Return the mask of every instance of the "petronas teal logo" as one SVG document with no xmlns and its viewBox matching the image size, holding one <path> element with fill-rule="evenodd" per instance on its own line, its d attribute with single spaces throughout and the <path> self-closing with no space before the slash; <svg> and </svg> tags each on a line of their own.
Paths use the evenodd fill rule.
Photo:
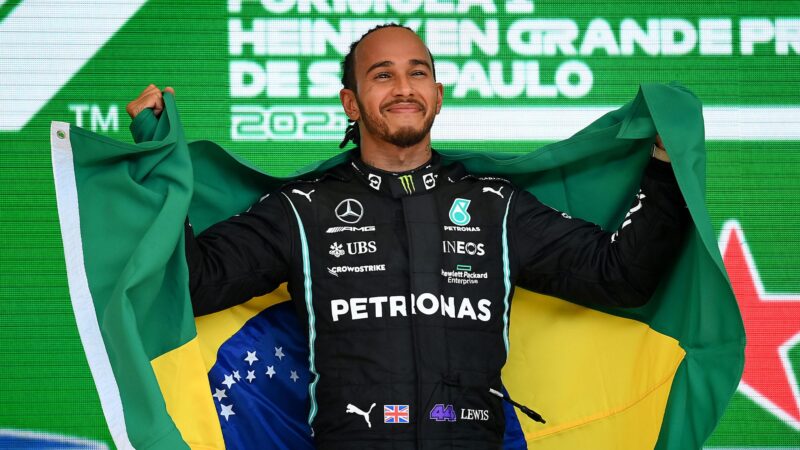
<svg viewBox="0 0 800 450">
<path fill-rule="evenodd" d="M 414 181 L 412 175 L 403 175 L 398 177 L 405 192 L 410 195 L 415 191 Z"/>
<path fill-rule="evenodd" d="M 456 198 L 453 203 L 449 212 L 449 217 L 453 224 L 459 226 L 463 226 L 467 225 L 471 221 L 471 217 L 467 210 L 471 200 L 466 199 Z"/>
</svg>

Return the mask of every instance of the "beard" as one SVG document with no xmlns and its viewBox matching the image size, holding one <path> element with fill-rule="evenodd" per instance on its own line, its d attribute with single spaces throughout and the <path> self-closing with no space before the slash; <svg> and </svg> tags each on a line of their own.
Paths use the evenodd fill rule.
<svg viewBox="0 0 800 450">
<path fill-rule="evenodd" d="M 381 117 L 375 116 L 368 112 L 361 103 L 357 96 L 356 98 L 357 103 L 362 113 L 362 120 L 365 127 L 369 133 L 388 143 L 401 148 L 407 148 L 416 145 L 428 136 L 434 122 L 435 114 L 425 117 L 421 127 L 417 128 L 410 126 L 403 126 L 393 132 L 390 131 L 387 122 Z"/>
</svg>

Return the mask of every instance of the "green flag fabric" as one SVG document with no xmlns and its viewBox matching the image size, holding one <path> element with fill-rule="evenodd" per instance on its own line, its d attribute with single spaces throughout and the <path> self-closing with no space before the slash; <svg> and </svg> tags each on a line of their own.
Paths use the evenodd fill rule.
<svg viewBox="0 0 800 450">
<path fill-rule="evenodd" d="M 540 405 L 552 398 L 550 409 L 558 411 L 544 428 L 519 416 L 524 441 L 539 448 L 651 448 L 677 450 L 699 448 L 714 429 L 737 386 L 744 364 L 744 333 L 741 319 L 713 234 L 705 204 L 705 159 L 701 105 L 694 95 L 678 85 L 643 85 L 633 102 L 607 114 L 568 139 L 521 155 L 442 151 L 445 163 L 459 161 L 472 173 L 504 176 L 555 208 L 613 231 L 621 224 L 637 189 L 656 133 L 660 135 L 672 159 L 672 165 L 693 222 L 679 256 L 647 306 L 633 309 L 593 308 L 518 290 L 512 303 L 511 348 L 503 382 L 520 402 Z M 246 209 L 263 195 L 279 187 L 287 179 L 268 176 L 209 141 L 185 142 L 173 96 L 166 94 L 164 112 L 158 120 L 147 110 L 137 117 L 144 142 L 136 145 L 118 142 L 65 123 L 53 122 L 51 134 L 52 158 L 71 298 L 80 334 L 107 422 L 117 447 L 146 449 L 223 448 L 229 442 L 220 425 L 220 409 L 211 396 L 209 350 L 203 346 L 210 340 L 223 341 L 231 333 L 205 338 L 205 325 L 194 321 L 189 296 L 183 232 L 184 219 L 190 216 L 196 232 Z M 552 350 L 563 335 L 591 345 L 595 325 L 625 332 L 620 338 L 630 351 L 606 350 L 620 363 L 593 377 L 604 381 L 603 385 L 585 387 L 597 399 L 582 399 L 579 409 L 563 401 L 575 387 L 568 372 L 588 370 L 582 353 Z M 298 171 L 298 176 L 328 169 L 346 160 L 343 154 Z M 525 368 L 552 357 L 553 367 L 537 364 L 534 383 Z M 547 317 L 542 327 L 524 325 Z"/>
</svg>

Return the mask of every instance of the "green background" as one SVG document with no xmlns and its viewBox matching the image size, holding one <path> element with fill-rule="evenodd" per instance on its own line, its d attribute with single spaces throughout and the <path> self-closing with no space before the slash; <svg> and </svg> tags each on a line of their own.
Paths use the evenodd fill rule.
<svg viewBox="0 0 800 450">
<path fill-rule="evenodd" d="M 0 131 L 0 338 L 0 428 L 44 431 L 111 442 L 74 322 L 68 291 L 56 208 L 49 148 L 50 120 L 76 122 L 70 104 L 97 104 L 105 114 L 111 104 L 118 107 L 120 128 L 103 133 L 118 140 L 130 141 L 124 108 L 148 83 L 174 87 L 188 138 L 214 140 L 271 173 L 284 175 L 303 165 L 338 153 L 338 141 L 238 142 L 231 141 L 231 105 L 338 105 L 338 99 L 280 99 L 268 98 L 236 99 L 230 97 L 229 60 L 236 59 L 264 62 L 268 56 L 254 56 L 247 45 L 241 57 L 228 55 L 228 18 L 270 17 L 256 1 L 246 4 L 241 13 L 228 13 L 226 2 L 209 0 L 188 2 L 151 0 L 144 4 L 84 66 L 18 132 Z M 533 56 L 541 63 L 542 83 L 551 84 L 554 70 L 563 61 L 576 58 L 591 67 L 595 79 L 590 93 L 583 98 L 481 99 L 474 95 L 455 100 L 446 89 L 445 106 L 616 106 L 634 97 L 639 83 L 678 80 L 696 93 L 706 106 L 800 106 L 800 56 L 791 47 L 788 55 L 776 55 L 772 44 L 756 45 L 755 55 L 740 56 L 736 23 L 743 17 L 800 17 L 800 1 L 720 1 L 707 4 L 691 1 L 539 1 L 531 15 L 504 15 L 501 1 L 496 16 L 502 33 L 513 20 L 524 18 L 574 19 L 582 33 L 593 18 L 607 19 L 617 35 L 620 20 L 631 17 L 641 24 L 648 18 L 682 18 L 696 24 L 700 17 L 733 19 L 733 56 L 705 56 L 695 51 L 683 56 L 647 56 L 639 50 L 632 56 L 610 56 L 599 50 L 590 56 Z M 734 139 L 708 141 L 708 205 L 717 233 L 728 219 L 739 220 L 767 293 L 796 293 L 800 298 L 800 142 L 795 140 L 754 141 Z M 800 447 L 800 431 L 793 429 L 740 393 L 735 395 L 708 447 Z M 547 141 L 523 142 L 505 140 L 496 142 L 442 142 L 435 147 L 483 150 L 530 151 Z M 0 73 L 24 69 L 27 55 L 20 51 L 18 57 L 0 61 Z M 25 3 L 20 1 L 0 2 L 0 27 Z M 104 22 L 78 1 L 75 7 L 86 9 L 86 34 Z M 800 375 L 800 344 L 789 351 L 796 378 Z M 502 40 L 499 55 L 484 59 L 510 60 L 527 58 L 512 55 Z M 482 24 L 485 16 L 438 15 L 436 18 L 467 18 Z M 49 18 L 43 19 L 32 32 L 47 32 Z M 14 105 L 0 97 L 0 111 L 13 111 Z M 440 57 L 436 62 L 482 58 L 478 54 L 468 58 Z M 297 59 L 305 67 L 313 58 L 288 56 L 280 60 Z M 49 55 L 53 70 L 59 70 L 59 54 Z M 305 16 L 323 17 L 335 25 L 343 15 Z M 342 57 L 331 48 L 324 59 L 338 60 Z M 419 17 L 387 13 L 368 17 Z M 35 91 L 35 85 L 14 88 Z M 784 318 L 800 324 L 800 317 Z"/>
</svg>

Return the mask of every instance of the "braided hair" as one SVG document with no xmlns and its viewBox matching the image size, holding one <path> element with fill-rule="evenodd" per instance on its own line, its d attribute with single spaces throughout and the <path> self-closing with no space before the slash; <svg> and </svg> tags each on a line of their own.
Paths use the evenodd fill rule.
<svg viewBox="0 0 800 450">
<path fill-rule="evenodd" d="M 355 73 L 355 51 L 359 43 L 366 37 L 372 33 L 381 29 L 388 28 L 402 28 L 415 33 L 411 28 L 393 22 L 375 26 L 375 27 L 369 30 L 356 41 L 351 44 L 348 53 L 342 61 L 342 76 L 341 80 L 343 87 L 357 93 L 357 85 Z M 351 140 L 356 146 L 360 145 L 360 130 L 357 122 L 348 118 L 348 125 L 345 131 L 345 135 L 338 148 L 344 148 Z M 435 69 L 433 65 L 433 57 L 428 50 L 432 65 L 433 76 L 435 80 Z"/>
</svg>

